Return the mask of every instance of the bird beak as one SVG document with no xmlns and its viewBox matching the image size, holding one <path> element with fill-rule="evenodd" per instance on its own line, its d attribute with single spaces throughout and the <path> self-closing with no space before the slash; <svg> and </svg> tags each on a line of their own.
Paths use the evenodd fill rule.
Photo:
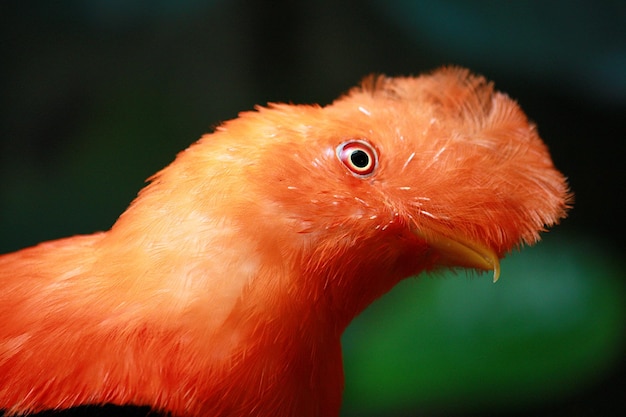
<svg viewBox="0 0 626 417">
<path fill-rule="evenodd" d="M 494 284 L 498 280 L 500 273 L 500 267 L 499 258 L 495 251 L 478 243 L 461 238 L 457 236 L 453 237 L 449 237 L 443 234 L 422 229 L 414 229 L 414 233 L 424 239 L 441 257 L 436 262 L 441 265 L 473 268 L 483 270 L 493 271 L 493 280 Z"/>
</svg>

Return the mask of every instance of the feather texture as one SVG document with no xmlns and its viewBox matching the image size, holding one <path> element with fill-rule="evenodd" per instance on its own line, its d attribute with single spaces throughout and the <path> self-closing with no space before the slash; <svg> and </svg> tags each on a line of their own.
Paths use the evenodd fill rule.
<svg viewBox="0 0 626 417">
<path fill-rule="evenodd" d="M 155 175 L 109 231 L 51 241 L 0 257 L 0 407 L 16 414 L 102 403 L 145 405 L 180 416 L 336 416 L 339 412 L 343 382 L 340 336 L 353 317 L 404 278 L 440 266 L 498 270 L 498 260 L 517 245 L 537 242 L 540 232 L 564 217 L 571 199 L 563 176 L 554 167 L 544 144 L 517 104 L 482 78 L 458 68 L 444 68 L 426 76 L 399 78 L 371 76 L 329 106 L 273 104 L 239 115 L 179 154 L 173 163 Z"/>
</svg>

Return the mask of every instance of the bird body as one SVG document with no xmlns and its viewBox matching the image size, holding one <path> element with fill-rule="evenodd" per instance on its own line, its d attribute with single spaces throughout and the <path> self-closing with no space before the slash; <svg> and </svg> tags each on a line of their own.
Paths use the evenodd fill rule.
<svg viewBox="0 0 626 417">
<path fill-rule="evenodd" d="M 554 168 L 547 149 L 517 104 L 481 78 L 459 68 L 445 68 L 424 76 L 400 78 L 371 77 L 329 106 L 273 104 L 239 115 L 179 154 L 173 163 L 155 175 L 109 231 L 48 242 L 0 257 L 0 408 L 16 414 L 102 403 L 145 405 L 178 416 L 338 416 L 343 384 L 340 336 L 353 318 L 402 279 L 439 267 L 466 267 L 499 273 L 499 259 L 520 243 L 534 244 L 540 231 L 564 217 L 570 199 L 564 177 Z"/>
</svg>

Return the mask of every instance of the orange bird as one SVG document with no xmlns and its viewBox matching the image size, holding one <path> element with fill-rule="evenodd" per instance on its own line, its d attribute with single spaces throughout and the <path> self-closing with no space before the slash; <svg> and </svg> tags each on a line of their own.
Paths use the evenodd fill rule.
<svg viewBox="0 0 626 417">
<path fill-rule="evenodd" d="M 372 75 L 329 106 L 274 104 L 244 113 L 200 139 L 154 176 L 109 231 L 60 239 L 0 256 L 0 408 L 18 414 L 90 404 L 146 405 L 174 416 L 338 416 L 343 386 L 340 335 L 353 318 L 402 279 L 439 267 L 462 267 L 492 271 L 497 280 L 500 260 L 513 247 L 538 241 L 538 233 L 565 216 L 570 198 L 565 178 L 554 167 L 544 142 L 515 102 L 483 79 L 459 68 L 445 68 L 420 77 L 390 78 Z"/>
</svg>

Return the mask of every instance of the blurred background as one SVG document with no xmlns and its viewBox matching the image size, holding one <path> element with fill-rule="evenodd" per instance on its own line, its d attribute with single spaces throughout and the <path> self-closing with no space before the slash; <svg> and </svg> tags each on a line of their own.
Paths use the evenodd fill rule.
<svg viewBox="0 0 626 417">
<path fill-rule="evenodd" d="M 12 251 L 44 240 L 108 229 L 149 177 L 205 132 L 255 105 L 278 101 L 327 104 L 370 72 L 398 75 L 417 74 L 447 64 L 464 65 L 494 81 L 497 88 L 514 97 L 539 128 L 557 166 L 568 176 L 576 198 L 574 211 L 538 245 L 510 255 L 503 263 L 501 280 L 494 286 L 488 276 L 455 275 L 409 279 L 357 318 L 344 337 L 346 384 L 343 416 L 592 416 L 626 415 L 625 331 L 626 293 L 624 228 L 626 104 L 626 1 L 501 1 L 313 0 L 306 2 L 245 0 L 179 1 L 118 0 L 2 1 L 0 8 L 0 253 Z M 110 408 L 79 410 L 82 414 L 103 415 L 146 412 L 139 409 Z"/>
</svg>

